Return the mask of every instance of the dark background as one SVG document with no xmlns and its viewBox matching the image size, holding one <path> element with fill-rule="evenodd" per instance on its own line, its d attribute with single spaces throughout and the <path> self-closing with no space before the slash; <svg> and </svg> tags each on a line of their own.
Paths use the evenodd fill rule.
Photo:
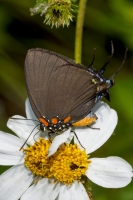
<svg viewBox="0 0 133 200">
<path fill-rule="evenodd" d="M 93 157 L 119 156 L 125 159 L 133 166 L 133 95 L 133 24 L 133 0 L 96 0 L 94 1 L 88 1 L 86 10 L 83 40 L 83 46 L 82 63 L 89 66 L 91 62 L 94 47 L 97 47 L 96 58 L 94 64 L 95 68 L 100 69 L 107 59 L 111 51 L 110 42 L 113 41 L 115 51 L 114 56 L 108 66 L 105 76 L 110 77 L 120 66 L 124 58 L 124 53 L 127 46 L 129 50 L 126 61 L 123 67 L 115 78 L 116 85 L 110 89 L 111 97 L 111 102 L 108 104 L 118 112 L 119 121 L 114 133 L 110 139 L 98 150 L 90 155 Z M 17 114 L 25 116 L 25 100 L 27 96 L 24 74 L 24 60 L 28 49 L 38 47 L 51 50 L 62 54 L 73 59 L 74 55 L 75 21 L 76 21 L 76 17 L 69 27 L 55 29 L 57 28 L 51 28 L 43 23 L 44 17 L 37 16 L 30 17 L 29 8 L 34 6 L 35 2 L 34 0 L 23 0 L 19 1 L 13 0 L 1 0 L 0 3 L 0 130 L 12 133 L 6 126 L 6 122 L 10 116 Z M 122 189 L 106 189 L 98 186 L 90 182 L 94 200 L 119 200 L 133 200 L 133 183 Z M 1 167 L 1 173 L 7 168 Z"/>
</svg>

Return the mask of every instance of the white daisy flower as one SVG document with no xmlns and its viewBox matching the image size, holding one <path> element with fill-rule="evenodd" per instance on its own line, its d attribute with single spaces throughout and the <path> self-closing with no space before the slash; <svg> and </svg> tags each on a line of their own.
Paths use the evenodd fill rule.
<svg viewBox="0 0 133 200">
<path fill-rule="evenodd" d="M 116 188 L 123 187 L 130 183 L 132 175 L 132 167 L 124 160 L 118 157 L 98 158 L 91 158 L 87 155 L 94 151 L 104 144 L 112 134 L 117 123 L 117 115 L 114 110 L 110 109 L 108 105 L 100 101 L 94 108 L 93 111 L 97 115 L 98 119 L 95 125 L 96 128 L 100 128 L 100 130 L 95 130 L 88 128 L 81 128 L 74 130 L 81 144 L 86 148 L 81 147 L 75 137 L 74 141 L 78 144 L 69 144 L 73 134 L 70 129 L 69 129 L 62 134 L 55 137 L 51 145 L 51 140 L 48 140 L 47 132 L 40 132 L 38 126 L 39 122 L 28 120 L 20 116 L 13 116 L 19 120 L 9 119 L 7 126 L 16 133 L 17 137 L 8 133 L 0 132 L 0 165 L 14 166 L 3 173 L 0 177 L 0 200 L 30 200 L 28 199 L 37 200 L 88 200 L 90 199 L 83 185 L 83 175 L 88 177 L 93 182 L 101 186 L 109 188 Z M 28 119 L 36 119 L 29 105 L 28 101 L 26 101 L 26 113 Z M 26 140 L 27 141 L 23 148 L 23 150 L 19 151 Z M 31 131 L 32 133 L 28 140 L 27 139 Z"/>
</svg>

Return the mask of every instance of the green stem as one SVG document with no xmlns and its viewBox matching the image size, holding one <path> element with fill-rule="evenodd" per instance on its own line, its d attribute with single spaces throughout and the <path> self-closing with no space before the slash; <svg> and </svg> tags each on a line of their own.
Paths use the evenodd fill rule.
<svg viewBox="0 0 133 200">
<path fill-rule="evenodd" d="M 77 63 L 81 63 L 82 46 L 82 39 L 83 29 L 84 19 L 85 11 L 87 0 L 80 0 L 79 5 L 77 20 L 76 24 L 76 28 L 75 43 L 75 62 Z"/>
</svg>

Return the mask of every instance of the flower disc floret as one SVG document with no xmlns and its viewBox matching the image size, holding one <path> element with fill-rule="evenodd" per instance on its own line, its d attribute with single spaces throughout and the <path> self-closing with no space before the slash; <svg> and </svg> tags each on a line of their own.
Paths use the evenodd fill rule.
<svg viewBox="0 0 133 200">
<path fill-rule="evenodd" d="M 23 151 L 26 153 L 25 160 L 25 166 L 30 170 L 31 170 L 34 175 L 45 177 L 47 176 L 49 169 L 48 164 L 49 166 L 47 157 L 48 155 L 48 151 L 51 144 L 51 141 L 49 140 L 45 140 L 42 138 L 40 138 L 39 142 L 35 142 L 33 146 L 31 146 L 25 150 Z"/>
<path fill-rule="evenodd" d="M 48 151 L 52 142 L 49 140 L 44 140 L 42 137 L 41 139 L 32 146 L 31 146 L 24 150 L 26 154 L 25 159 L 25 165 L 33 174 L 38 176 L 43 177 L 50 179 L 50 178 L 55 179 L 55 182 L 58 181 L 62 183 L 67 185 L 71 184 L 76 180 L 80 181 L 82 175 L 85 175 L 87 168 L 88 170 L 88 165 L 91 161 L 88 160 L 88 155 L 87 155 L 85 150 L 80 150 L 82 149 L 78 148 L 77 144 L 68 144 L 66 143 L 60 146 L 56 152 L 52 156 L 48 157 Z"/>
<path fill-rule="evenodd" d="M 73 144 L 64 144 L 59 147 L 59 148 L 56 152 L 56 153 L 51 156 L 50 159 L 50 170 L 48 178 L 49 177 L 53 177 L 58 181 L 64 184 L 70 184 L 74 182 L 74 180 L 76 180 L 80 181 L 82 175 L 85 175 L 86 170 L 88 169 L 88 165 L 90 161 L 88 161 L 88 155 L 87 155 L 85 150 L 81 151 L 80 147 L 79 149 L 77 145 L 78 144 L 71 145 Z"/>
</svg>

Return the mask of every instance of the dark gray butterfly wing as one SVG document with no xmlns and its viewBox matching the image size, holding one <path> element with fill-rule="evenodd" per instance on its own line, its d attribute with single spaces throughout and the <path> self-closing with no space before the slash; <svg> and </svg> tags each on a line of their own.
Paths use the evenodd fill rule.
<svg viewBox="0 0 133 200">
<path fill-rule="evenodd" d="M 38 49 L 34 49 L 28 51 L 26 58 L 25 65 L 25 71 L 27 88 L 30 102 L 33 110 L 37 118 L 44 117 L 50 120 L 54 117 L 58 116 L 62 120 L 69 116 L 71 117 L 71 122 L 76 122 L 83 118 L 88 114 L 95 103 L 95 99 L 97 91 L 97 85 L 100 81 L 96 79 L 97 83 L 96 85 L 92 79 L 93 77 L 88 70 L 87 70 L 80 65 L 76 65 L 74 61 L 63 56 L 46 50 Z"/>
</svg>

